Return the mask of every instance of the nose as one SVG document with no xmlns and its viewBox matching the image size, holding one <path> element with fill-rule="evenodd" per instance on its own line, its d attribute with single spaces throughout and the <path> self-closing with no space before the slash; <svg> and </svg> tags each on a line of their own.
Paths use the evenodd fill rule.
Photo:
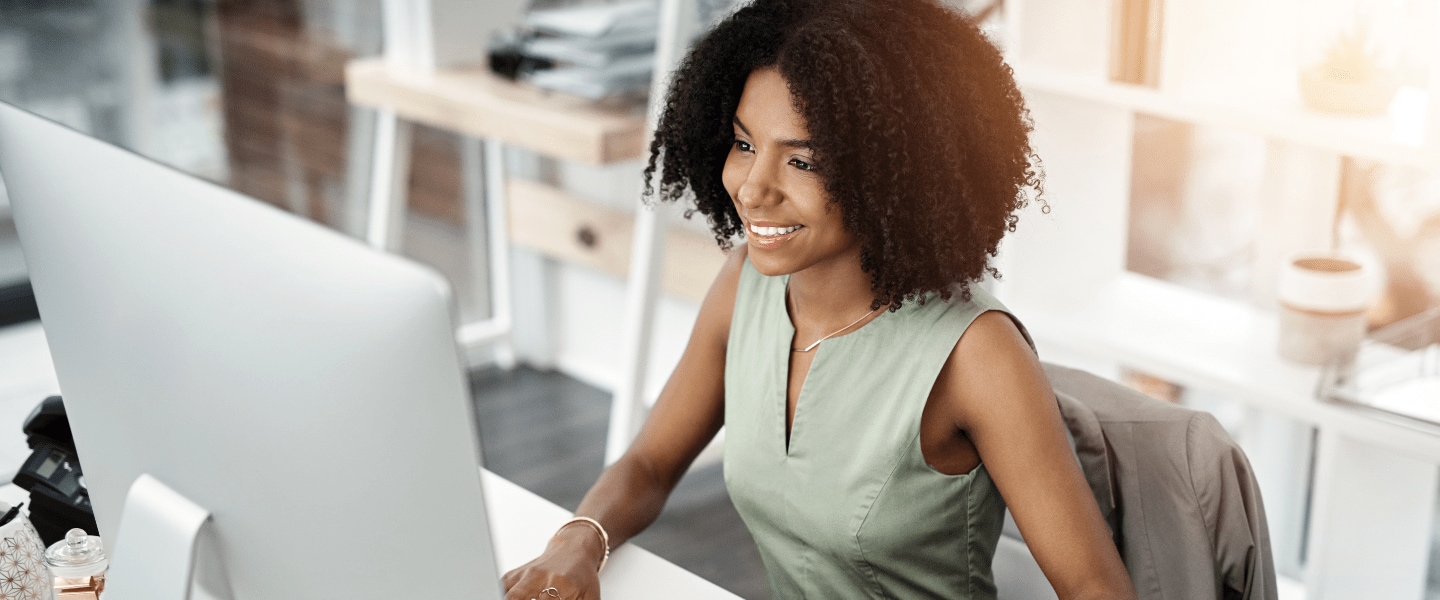
<svg viewBox="0 0 1440 600">
<path fill-rule="evenodd" d="M 775 181 L 776 171 L 766 160 L 754 160 L 750 164 L 744 180 L 737 191 L 737 199 L 741 205 L 748 209 L 754 209 L 774 204 L 780 200 L 781 195 Z"/>
</svg>

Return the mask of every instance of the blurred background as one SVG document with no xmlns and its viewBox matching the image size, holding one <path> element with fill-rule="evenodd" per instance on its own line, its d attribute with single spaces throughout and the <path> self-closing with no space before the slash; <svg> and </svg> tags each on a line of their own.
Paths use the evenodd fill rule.
<svg viewBox="0 0 1440 600">
<path fill-rule="evenodd" d="M 1319 597 L 1330 586 L 1363 585 L 1378 598 L 1440 598 L 1436 497 L 1440 484 L 1440 426 L 1417 410 L 1376 410 L 1327 400 L 1329 367 L 1279 357 L 1282 271 L 1298 251 L 1344 255 L 1375 277 L 1362 314 L 1365 332 L 1417 331 L 1416 353 L 1440 341 L 1440 122 L 1438 0 L 953 0 L 1005 49 L 1033 113 L 1051 213 L 1029 208 L 997 260 L 1004 278 L 985 282 L 1035 333 L 1042 359 L 1085 368 L 1163 399 L 1214 412 L 1246 449 L 1261 481 L 1284 598 Z M 640 180 L 644 127 L 662 22 L 656 3 L 534 0 L 472 30 L 488 48 L 481 61 L 448 61 L 441 43 L 428 59 L 385 52 L 404 3 L 375 0 L 5 0 L 0 3 L 0 99 L 374 244 L 375 172 L 393 160 L 400 204 L 380 246 L 435 266 L 454 281 L 464 322 L 495 314 L 497 288 L 514 304 L 513 335 L 502 349 L 483 342 L 469 349 L 488 467 L 571 510 L 601 470 L 616 387 L 651 400 L 675 363 L 719 259 L 701 224 L 662 214 L 667 236 L 640 381 L 629 381 L 625 353 L 628 269 Z M 712 452 L 687 477 L 660 523 L 636 542 L 750 599 L 767 597 L 758 558 L 726 495 Z M 42 397 L 58 390 L 28 292 L 23 258 L 0 193 L 0 472 L 28 456 L 19 422 Z M 502 140 L 508 190 L 512 282 L 494 282 L 481 214 L 466 198 L 477 174 L 466 144 L 480 135 Z M 695 0 L 678 15 L 686 43 L 736 7 L 732 0 Z M 564 443 L 537 450 L 518 432 L 562 428 Z M 385 112 L 405 124 L 401 143 L 386 147 Z M 1412 380 L 1440 377 L 1440 357 L 1411 370 Z M 524 124 L 572 122 L 579 135 Z M 484 124 L 491 114 L 515 115 L 508 125 Z"/>
</svg>

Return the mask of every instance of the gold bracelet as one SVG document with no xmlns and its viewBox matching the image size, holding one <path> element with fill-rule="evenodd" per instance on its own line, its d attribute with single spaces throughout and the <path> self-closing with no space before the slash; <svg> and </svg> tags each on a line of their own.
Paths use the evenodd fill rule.
<svg viewBox="0 0 1440 600">
<path fill-rule="evenodd" d="M 597 573 L 603 569 L 608 560 L 610 553 L 610 548 L 608 534 L 598 521 L 588 517 L 578 516 L 569 520 L 560 526 L 557 532 L 572 524 L 579 523 L 583 523 L 588 525 L 596 531 L 601 538 L 604 551 L 599 567 L 597 567 Z"/>
</svg>

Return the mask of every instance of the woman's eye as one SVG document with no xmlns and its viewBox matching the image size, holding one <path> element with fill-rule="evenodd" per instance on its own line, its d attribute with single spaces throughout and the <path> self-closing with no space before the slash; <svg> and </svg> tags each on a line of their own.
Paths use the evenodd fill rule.
<svg viewBox="0 0 1440 600">
<path fill-rule="evenodd" d="M 805 171 L 814 171 L 816 167 L 812 164 L 803 160 L 797 158 L 795 159 L 791 159 L 791 164 L 793 164 L 798 168 Z"/>
<path fill-rule="evenodd" d="M 743 152 L 749 152 L 753 151 L 753 147 L 747 142 L 742 140 L 736 140 L 735 144 L 738 149 Z"/>
</svg>

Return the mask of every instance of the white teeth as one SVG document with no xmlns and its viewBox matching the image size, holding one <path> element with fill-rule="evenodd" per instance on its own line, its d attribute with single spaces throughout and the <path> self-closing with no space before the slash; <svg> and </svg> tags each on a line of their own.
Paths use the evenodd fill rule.
<svg viewBox="0 0 1440 600">
<path fill-rule="evenodd" d="M 775 236 L 787 234 L 797 230 L 802 226 L 778 227 L 760 227 L 751 225 L 750 230 L 754 233 L 761 236 Z"/>
</svg>

